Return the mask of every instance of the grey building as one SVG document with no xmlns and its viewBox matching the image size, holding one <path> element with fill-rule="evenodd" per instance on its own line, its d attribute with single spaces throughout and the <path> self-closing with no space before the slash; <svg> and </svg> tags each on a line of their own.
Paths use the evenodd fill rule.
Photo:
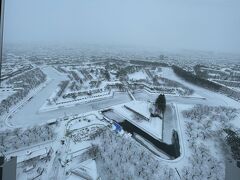
<svg viewBox="0 0 240 180">
<path fill-rule="evenodd" d="M 11 157 L 10 159 L 6 160 L 5 157 L 1 156 L 0 157 L 0 180 L 16 180 L 16 175 L 17 161 L 17 157 Z"/>
</svg>

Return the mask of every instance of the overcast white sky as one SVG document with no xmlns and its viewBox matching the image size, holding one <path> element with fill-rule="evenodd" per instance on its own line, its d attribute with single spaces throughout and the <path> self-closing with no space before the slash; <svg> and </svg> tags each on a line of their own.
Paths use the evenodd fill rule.
<svg viewBox="0 0 240 180">
<path fill-rule="evenodd" d="M 224 52 L 240 52 L 240 0 L 5 0 L 5 42 L 40 43 L 85 43 L 107 45 L 123 45 L 153 47 L 168 49 L 185 49 L 206 50 Z"/>
</svg>

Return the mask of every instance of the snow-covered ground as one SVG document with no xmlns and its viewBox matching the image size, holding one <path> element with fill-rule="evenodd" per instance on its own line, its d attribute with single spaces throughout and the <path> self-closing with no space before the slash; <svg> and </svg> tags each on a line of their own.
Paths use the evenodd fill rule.
<svg viewBox="0 0 240 180">
<path fill-rule="evenodd" d="M 128 74 L 129 79 L 132 80 L 136 80 L 147 79 L 148 77 L 148 75 L 144 72 L 146 71 L 140 70 L 142 71 L 138 71 L 131 74 Z"/>
<path fill-rule="evenodd" d="M 62 99 L 55 104 L 53 104 L 49 105 L 47 101 L 45 102 L 39 110 L 39 112 L 43 112 L 56 110 L 64 106 L 65 107 L 70 107 L 81 104 L 92 102 L 94 102 L 106 99 L 113 98 L 114 94 L 114 92 L 110 91 L 112 92 L 107 91 L 109 92 L 104 91 L 106 92 L 97 93 L 93 95 L 89 96 L 80 96 L 82 97 L 75 100 L 64 100 Z"/>
<path fill-rule="evenodd" d="M 53 80 L 49 84 L 34 96 L 31 101 L 26 104 L 22 107 L 17 112 L 13 114 L 11 119 L 8 120 L 11 125 L 24 126 L 26 123 L 30 125 L 33 124 L 38 124 L 46 121 L 50 119 L 61 117 L 68 115 L 83 113 L 87 112 L 101 109 L 122 103 L 127 102 L 131 100 L 128 94 L 123 92 L 124 93 L 118 92 L 114 93 L 114 96 L 102 100 L 90 102 L 83 104 L 75 104 L 75 106 L 63 106 L 55 108 L 50 111 L 44 112 L 39 111 L 42 106 L 51 95 L 58 85 L 60 81 L 66 77 L 64 75 L 60 75 L 55 69 L 50 67 L 47 67 L 42 70 Z"/>
<path fill-rule="evenodd" d="M 98 128 L 109 124 L 104 121 L 99 111 L 104 109 L 111 108 L 114 112 L 143 130 L 157 139 L 159 139 L 168 144 L 172 143 L 172 131 L 177 130 L 180 142 L 181 156 L 174 160 L 168 160 L 163 158 L 153 157 L 161 162 L 165 163 L 179 170 L 182 177 L 187 177 L 186 172 L 193 171 L 190 173 L 198 173 L 197 169 L 191 169 L 193 164 L 204 173 L 203 179 L 208 176 L 205 173 L 212 172 L 209 167 L 211 165 L 215 167 L 217 172 L 224 168 L 224 159 L 218 141 L 214 141 L 218 137 L 211 137 L 205 140 L 198 139 L 200 135 L 194 136 L 196 141 L 194 146 L 186 132 L 189 132 L 189 123 L 196 128 L 197 133 L 203 124 L 196 122 L 192 122 L 182 114 L 183 111 L 190 110 L 195 104 L 240 108 L 240 103 L 221 94 L 213 92 L 187 82 L 175 75 L 171 68 L 162 67 L 161 76 L 165 77 L 183 84 L 187 87 L 194 90 L 195 94 L 187 97 L 171 95 L 166 95 L 167 107 L 164 120 L 150 117 L 150 112 L 151 102 L 154 102 L 159 93 L 151 93 L 145 90 L 138 90 L 133 92 L 133 99 L 129 95 L 130 91 L 122 92 L 118 92 L 114 91 L 109 97 L 97 98 L 77 103 L 76 102 L 52 108 L 46 105 L 46 101 L 57 88 L 60 82 L 67 79 L 66 75 L 57 71 L 49 65 L 41 69 L 47 74 L 48 78 L 53 80 L 43 88 L 28 102 L 14 112 L 7 121 L 14 127 L 23 127 L 42 124 L 49 122 L 53 119 L 58 120 L 60 124 L 56 129 L 56 139 L 15 151 L 6 155 L 16 155 L 19 157 L 18 162 L 22 162 L 33 157 L 46 155 L 51 147 L 54 153 L 46 168 L 46 173 L 43 174 L 42 178 L 48 178 L 48 172 L 51 177 L 70 179 L 69 180 L 80 178 L 76 174 L 84 169 L 93 179 L 97 179 L 98 175 L 96 161 L 90 160 L 80 162 L 78 158 L 84 153 L 92 147 L 92 142 L 90 139 L 90 132 L 94 132 Z M 149 78 L 144 70 L 142 70 L 128 75 L 130 79 L 138 80 Z M 211 132 L 218 130 L 222 123 L 216 122 L 212 122 L 212 127 Z M 238 111 L 238 119 L 236 118 L 230 122 L 235 127 L 240 128 L 239 118 L 240 116 Z M 127 106 L 150 120 L 142 119 L 135 113 L 126 108 Z M 18 171 L 19 178 L 25 179 L 31 176 Z M 44 162 L 40 159 L 38 167 L 43 167 Z M 211 160 L 204 159 L 206 155 L 206 151 Z M 76 71 L 79 76 L 83 77 L 82 73 Z M 207 165 L 198 166 L 205 161 Z M 225 173 L 218 172 L 223 178 Z M 200 155 L 204 156 L 201 160 Z M 107 84 L 104 80 L 103 84 Z M 195 163 L 199 160 L 199 164 Z M 67 171 L 70 174 L 66 175 Z M 111 113 L 107 115 L 111 116 Z"/>
<path fill-rule="evenodd" d="M 92 111 L 103 109 L 109 107 L 122 103 L 130 101 L 130 97 L 125 93 L 116 93 L 115 97 L 104 100 L 97 101 L 95 102 L 91 102 L 86 104 L 82 104 L 71 107 L 64 107 L 64 106 L 58 109 L 46 112 L 40 112 L 38 111 L 41 105 L 38 104 L 38 98 L 40 101 L 41 97 L 39 97 L 36 99 L 34 99 L 14 115 L 13 116 L 11 120 L 10 118 L 10 123 L 13 125 L 19 126 L 23 126 L 26 124 L 24 123 L 33 124 L 38 124 L 46 121 L 53 118 L 57 118 L 66 116 L 71 115 L 89 112 Z M 28 116 L 25 115 L 28 114 Z"/>
<path fill-rule="evenodd" d="M 5 99 L 7 99 L 5 98 L 13 94 L 15 92 L 11 89 L 7 88 L 2 89 L 4 88 L 0 88 L 0 102 Z"/>
<path fill-rule="evenodd" d="M 91 159 L 90 159 L 75 165 L 77 167 L 71 167 L 70 172 L 71 170 L 71 175 L 66 179 L 68 180 L 77 180 L 86 178 L 87 179 L 97 180 L 99 178 L 98 175 L 96 164 L 95 160 Z"/>
<path fill-rule="evenodd" d="M 168 104 L 166 108 L 166 109 L 163 122 L 163 141 L 168 144 L 172 144 L 172 136 L 173 130 L 177 131 L 179 134 L 180 132 L 178 125 L 177 113 L 174 105 L 172 104 Z"/>
<path fill-rule="evenodd" d="M 151 116 L 150 109 L 152 106 L 152 104 L 147 102 L 147 103 L 144 101 L 132 101 L 130 102 L 125 104 L 125 108 L 126 106 L 127 108 L 132 110 L 143 116 L 149 120 L 151 120 Z"/>
<path fill-rule="evenodd" d="M 115 106 L 114 109 L 116 112 L 120 114 L 129 121 L 144 131 L 148 133 L 154 137 L 154 138 L 162 140 L 162 133 L 163 123 L 162 119 L 161 119 L 157 117 L 154 118 L 150 117 L 149 108 L 152 105 L 148 102 L 138 101 L 132 101 L 132 102 L 124 104 L 124 105 Z M 145 115 L 149 118 L 149 121 L 140 117 L 137 116 L 137 114 L 125 108 L 127 107 L 124 106 L 129 106 L 137 111 L 138 111 Z"/>
<path fill-rule="evenodd" d="M 165 77 L 167 77 L 172 80 L 179 82 L 192 89 L 199 95 L 202 97 L 206 98 L 206 99 L 208 102 L 208 104 L 215 105 L 231 106 L 236 108 L 240 108 L 240 103 L 226 96 L 209 90 L 195 85 L 188 82 L 182 79 L 175 74 L 171 68 L 162 68 L 162 75 Z"/>
</svg>

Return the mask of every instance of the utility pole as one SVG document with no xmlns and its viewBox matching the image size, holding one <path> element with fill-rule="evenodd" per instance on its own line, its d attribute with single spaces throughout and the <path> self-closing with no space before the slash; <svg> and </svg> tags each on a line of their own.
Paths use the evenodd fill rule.
<svg viewBox="0 0 240 180">
<path fill-rule="evenodd" d="M 2 66 L 3 52 L 2 54 L 3 50 L 3 34 L 4 28 L 3 30 L 4 24 L 4 6 L 5 0 L 0 0 L 0 15 L 1 13 L 0 22 L 0 86 L 1 88 L 2 74 Z"/>
</svg>

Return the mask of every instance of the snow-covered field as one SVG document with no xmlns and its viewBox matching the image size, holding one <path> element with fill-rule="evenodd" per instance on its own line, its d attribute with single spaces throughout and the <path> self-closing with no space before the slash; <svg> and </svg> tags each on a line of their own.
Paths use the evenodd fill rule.
<svg viewBox="0 0 240 180">
<path fill-rule="evenodd" d="M 211 91 L 206 89 L 192 84 L 188 82 L 187 82 L 176 75 L 171 68 L 162 68 L 162 72 L 163 76 L 181 83 L 190 88 L 194 90 L 195 92 L 196 93 L 207 100 L 209 104 L 214 105 L 212 106 L 216 105 L 231 106 L 236 108 L 240 108 L 240 103 L 224 95 L 217 93 Z"/>
<path fill-rule="evenodd" d="M 146 71 L 139 71 L 135 72 L 131 74 L 128 75 L 129 79 L 132 80 L 136 80 L 147 79 L 148 77 L 148 75 L 144 72 Z"/>
<path fill-rule="evenodd" d="M 160 72 L 156 72 L 161 76 L 182 84 L 188 88 L 194 90 L 194 93 L 188 96 L 181 96 L 178 94 L 166 94 L 167 106 L 164 119 L 150 116 L 150 108 L 160 93 L 152 93 L 144 89 L 132 89 L 128 87 L 127 79 L 122 78 L 121 82 L 115 75 L 111 74 L 111 79 L 107 81 L 101 74 L 94 70 L 90 73 L 83 73 L 70 67 L 65 67 L 65 70 L 73 71 L 77 73 L 79 77 L 83 79 L 90 75 L 95 80 L 100 78 L 102 89 L 109 84 L 114 85 L 117 83 L 122 85 L 121 90 L 117 87 L 112 87 L 103 92 L 90 95 L 79 95 L 78 99 L 68 103 L 61 97 L 51 105 L 47 104 L 48 100 L 56 96 L 59 87 L 59 83 L 66 80 L 73 81 L 64 73 L 58 71 L 54 68 L 50 66 L 45 66 L 40 68 L 47 76 L 49 80 L 44 87 L 37 91 L 29 101 L 15 111 L 7 113 L 8 116 L 2 116 L 1 119 L 12 131 L 16 128 L 26 128 L 42 126 L 56 123 L 57 124 L 54 130 L 54 138 L 48 141 L 36 143 L 30 141 L 26 147 L 7 152 L 7 156 L 15 155 L 18 156 L 18 179 L 27 179 L 42 174 L 40 179 L 47 179 L 52 178 L 73 180 L 78 178 L 85 173 L 86 177 L 90 176 L 95 179 L 100 176 L 107 178 L 109 174 L 103 174 L 103 172 L 110 173 L 112 171 L 103 168 L 115 167 L 125 163 L 134 169 L 123 168 L 122 173 L 138 175 L 140 179 L 144 179 L 139 172 L 143 172 L 145 179 L 148 173 L 152 174 L 154 178 L 159 177 L 167 179 L 209 179 L 224 179 L 225 175 L 225 162 L 227 156 L 223 153 L 229 153 L 223 148 L 224 140 L 222 133 L 222 128 L 240 128 L 239 115 L 240 103 L 222 94 L 213 92 L 185 81 L 177 76 L 170 67 L 162 67 Z M 147 142 L 143 137 L 135 135 L 141 141 L 145 141 L 145 146 L 151 146 L 151 148 L 146 148 L 125 133 L 114 135 L 109 135 L 110 139 L 104 141 L 105 135 L 100 141 L 98 138 L 101 134 L 99 130 L 108 126 L 110 127 L 110 123 L 104 120 L 101 110 L 112 109 L 113 111 L 105 114 L 117 121 L 121 120 L 127 120 L 151 136 L 169 145 L 172 145 L 172 134 L 174 129 L 178 134 L 181 155 L 177 158 L 172 160 L 163 155 L 157 156 L 149 150 L 155 148 L 151 142 Z M 135 161 L 130 159 L 137 154 L 141 157 L 141 152 L 146 152 L 149 160 L 154 163 L 155 167 L 146 168 L 146 172 L 138 165 L 134 165 Z M 129 151 L 128 156 L 120 163 L 113 157 L 105 157 L 108 151 L 111 155 L 116 151 L 120 159 L 125 156 L 121 155 L 120 147 L 125 151 L 129 146 L 133 146 L 135 154 Z M 149 80 L 150 78 L 143 67 L 141 70 L 128 74 L 129 80 Z M 235 118 L 231 118 L 231 111 L 222 107 L 222 112 L 219 112 L 218 106 L 237 109 Z M 105 147 L 98 147 L 99 152 L 95 152 L 94 144 L 103 146 L 106 142 L 110 143 L 106 147 L 113 147 L 112 149 L 104 150 Z M 89 80 L 82 83 L 82 89 L 91 90 L 96 90 L 96 87 L 89 88 Z M 17 132 L 13 131 L 14 137 L 23 138 Z M 205 110 L 210 106 L 216 106 L 206 112 L 200 110 L 201 108 Z M 165 167 L 159 174 L 153 170 Z M 78 92 L 69 90 L 69 85 L 64 93 Z M 144 163 L 149 161 L 145 159 L 141 165 L 149 166 Z M 105 67 L 100 64 L 98 71 Z M 133 179 L 139 179 L 135 177 L 127 176 Z M 193 118 L 194 113 L 199 115 Z M 106 92 L 112 92 L 109 94 L 102 94 Z M 4 96 L 9 96 L 4 91 Z M 104 158 L 108 159 L 109 163 L 105 161 Z M 81 102 L 79 98 L 85 98 Z M 90 70 L 89 66 L 85 67 Z M 189 112 L 188 116 L 185 112 Z"/>
</svg>

